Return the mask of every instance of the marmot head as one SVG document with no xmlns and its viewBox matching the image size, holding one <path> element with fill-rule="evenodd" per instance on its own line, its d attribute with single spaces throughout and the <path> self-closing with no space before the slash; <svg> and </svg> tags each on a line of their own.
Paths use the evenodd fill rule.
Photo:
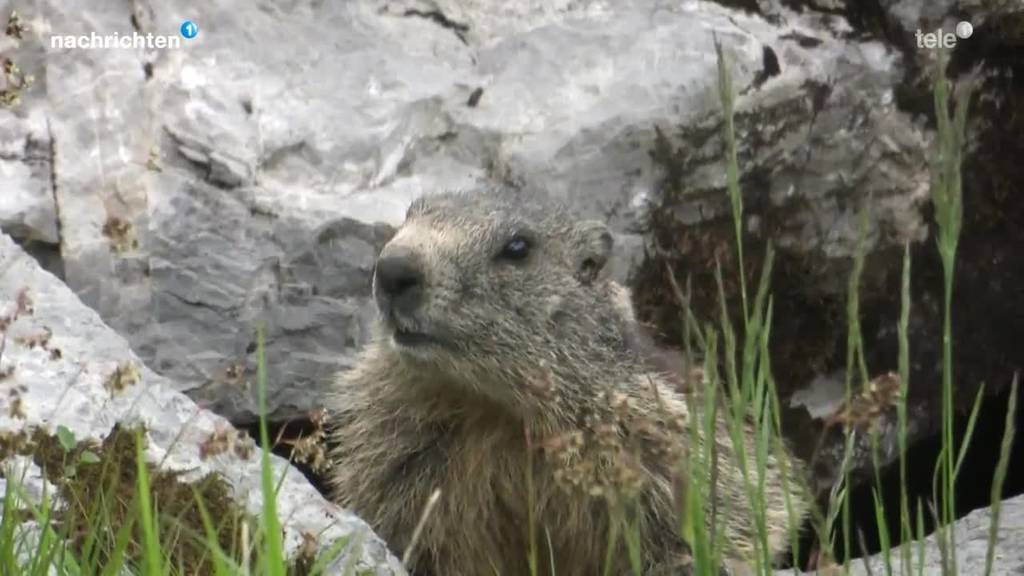
<svg viewBox="0 0 1024 576">
<path fill-rule="evenodd" d="M 422 197 L 411 205 L 401 228 L 378 256 L 372 290 L 380 313 L 381 345 L 416 369 L 431 370 L 498 400 L 522 400 L 533 380 L 544 378 L 561 367 L 560 381 L 575 379 L 573 368 L 599 368 L 625 353 L 625 329 L 619 288 L 601 273 L 612 252 L 613 237 L 603 222 L 572 219 L 565 209 L 531 193 L 501 188 L 465 193 L 446 193 Z"/>
</svg>

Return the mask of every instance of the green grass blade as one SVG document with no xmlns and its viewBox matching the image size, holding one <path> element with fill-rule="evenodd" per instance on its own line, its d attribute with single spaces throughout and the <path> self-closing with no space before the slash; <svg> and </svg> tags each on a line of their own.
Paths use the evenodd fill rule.
<svg viewBox="0 0 1024 576">
<path fill-rule="evenodd" d="M 940 50 L 934 76 L 933 95 L 937 125 L 936 145 L 931 161 L 931 195 L 938 227 L 937 244 L 942 265 L 944 294 L 943 305 L 942 378 L 942 433 L 945 457 L 940 464 L 942 471 L 942 489 L 939 516 L 940 522 L 947 525 L 953 522 L 956 509 L 954 489 L 957 453 L 954 436 L 954 423 L 952 309 L 956 253 L 962 222 L 961 160 L 965 136 L 967 107 L 970 100 L 970 86 L 960 95 L 952 120 L 949 115 L 949 83 L 945 76 L 947 54 Z M 943 530 L 948 539 L 945 543 L 951 560 L 948 565 L 952 576 L 957 574 L 955 533 L 951 530 Z"/>
<path fill-rule="evenodd" d="M 957 459 L 954 467 L 953 480 L 955 482 L 957 478 L 971 441 L 982 401 L 984 389 L 984 382 L 979 387 L 973 404 Z"/>
<path fill-rule="evenodd" d="M 231 572 L 228 565 L 224 552 L 220 544 L 217 531 L 206 507 L 202 500 L 199 490 L 193 487 L 193 491 L 194 497 L 206 537 L 205 542 L 208 550 L 212 556 L 212 562 L 214 570 L 214 576 L 231 576 Z"/>
<path fill-rule="evenodd" d="M 911 572 L 912 560 L 910 544 L 913 530 L 907 491 L 906 453 L 908 448 L 907 433 L 907 409 L 910 373 L 909 350 L 909 321 L 911 305 L 910 297 L 911 267 L 910 246 L 908 242 L 904 247 L 904 254 L 901 284 L 901 307 L 898 325 L 898 368 L 900 380 L 900 388 L 897 404 L 897 428 L 899 459 L 900 497 L 901 573 L 909 576 Z"/>
<path fill-rule="evenodd" d="M 262 525 L 262 540 L 265 567 L 267 576 L 286 576 L 286 568 L 283 545 L 283 537 L 277 513 L 275 484 L 270 459 L 270 443 L 266 417 L 266 394 L 267 384 L 264 329 L 261 325 L 257 330 L 257 378 L 261 447 L 261 480 L 263 496 Z"/>
<path fill-rule="evenodd" d="M 878 493 L 878 488 L 873 491 L 873 496 L 876 524 L 878 528 L 878 533 L 880 544 L 880 555 L 883 561 L 886 576 L 892 576 L 893 572 L 890 552 L 891 545 L 884 504 Z"/>
<path fill-rule="evenodd" d="M 110 553 L 109 559 L 103 569 L 101 576 L 116 576 L 121 575 L 125 566 L 126 552 L 130 543 L 135 525 L 135 516 L 130 516 L 126 522 L 119 527 L 114 540 L 114 545 Z"/>
<path fill-rule="evenodd" d="M 548 550 L 549 568 L 549 576 L 557 576 L 555 558 L 555 552 L 551 537 L 550 531 L 545 526 L 545 536 Z"/>
<path fill-rule="evenodd" d="M 918 576 L 923 576 L 923 572 L 925 563 L 925 535 L 923 505 L 919 499 L 918 501 L 916 520 L 917 530 L 917 536 L 916 540 L 917 544 L 918 560 Z"/>
<path fill-rule="evenodd" d="M 158 539 L 155 515 L 151 495 L 148 471 L 144 455 L 144 441 L 143 434 L 140 430 L 136 432 L 137 492 L 138 511 L 142 530 L 142 540 L 143 568 L 145 576 L 163 576 L 162 555 Z"/>
<path fill-rule="evenodd" d="M 20 481 L 12 477 L 10 465 L 4 469 L 5 485 L 2 515 L 0 519 L 0 565 L 5 573 L 14 573 L 17 563 L 16 540 L 16 527 L 20 524 L 15 514 L 16 506 L 20 505 L 15 494 L 15 482 Z"/>
<path fill-rule="evenodd" d="M 719 98 L 722 104 L 723 118 L 722 134 L 726 159 L 727 190 L 731 205 L 731 210 L 733 217 L 742 304 L 743 319 L 745 323 L 750 319 L 749 315 L 744 265 L 744 257 L 742 235 L 742 223 L 743 209 L 742 196 L 739 186 L 739 173 L 734 124 L 734 92 L 728 62 L 721 45 L 716 38 L 714 42 L 717 60 Z"/>
<path fill-rule="evenodd" d="M 633 519 L 629 521 L 623 533 L 623 538 L 626 544 L 628 557 L 632 570 L 634 574 L 643 574 L 643 561 L 641 537 L 640 530 L 634 513 Z"/>
<path fill-rule="evenodd" d="M 139 519 L 142 526 L 142 563 L 144 576 L 163 576 L 164 572 L 163 557 L 160 547 L 160 541 L 158 535 L 156 514 L 154 510 L 153 499 L 150 490 L 150 476 L 145 464 L 144 442 L 141 429 L 135 432 L 135 469 Z"/>
<path fill-rule="evenodd" d="M 603 576 L 614 576 L 614 560 L 619 537 L 619 520 L 614 513 L 610 515 L 610 522 L 607 547 L 605 552 Z"/>
<path fill-rule="evenodd" d="M 874 426 L 871 431 L 871 453 L 874 476 L 873 500 L 875 513 L 875 518 L 881 547 L 880 554 L 883 560 L 886 576 L 892 576 L 892 569 L 890 551 L 890 542 L 886 520 L 886 513 L 884 503 L 878 494 L 882 489 L 878 451 L 879 452 L 878 427 Z"/>
<path fill-rule="evenodd" d="M 1011 387 L 999 458 L 993 480 L 991 492 L 991 520 L 988 537 L 984 575 L 989 576 L 992 571 L 994 561 L 995 547 L 998 533 L 1003 487 L 1008 468 L 1012 447 L 1016 431 L 1016 412 L 1018 392 L 1019 375 L 1015 374 Z"/>
<path fill-rule="evenodd" d="M 346 536 L 333 543 L 330 547 L 319 556 L 310 569 L 309 576 L 320 576 L 333 564 L 339 559 L 352 539 Z"/>
</svg>

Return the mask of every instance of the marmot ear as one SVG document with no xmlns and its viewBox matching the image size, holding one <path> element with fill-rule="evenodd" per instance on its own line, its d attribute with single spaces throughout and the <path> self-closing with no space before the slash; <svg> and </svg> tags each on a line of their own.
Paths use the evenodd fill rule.
<svg viewBox="0 0 1024 576">
<path fill-rule="evenodd" d="M 611 254 L 614 241 L 611 232 L 603 222 L 595 220 L 579 222 L 576 226 L 576 236 L 578 240 L 576 266 L 576 277 L 582 284 L 589 284 L 595 280 L 609 259 Z"/>
</svg>

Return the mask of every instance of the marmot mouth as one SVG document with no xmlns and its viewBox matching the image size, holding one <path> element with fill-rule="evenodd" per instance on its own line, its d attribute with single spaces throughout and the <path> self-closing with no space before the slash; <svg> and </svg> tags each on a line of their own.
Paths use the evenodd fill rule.
<svg viewBox="0 0 1024 576">
<path fill-rule="evenodd" d="M 394 342 L 402 346 L 415 347 L 440 343 L 437 338 L 425 333 L 408 331 L 409 330 L 396 329 L 393 334 Z"/>
</svg>

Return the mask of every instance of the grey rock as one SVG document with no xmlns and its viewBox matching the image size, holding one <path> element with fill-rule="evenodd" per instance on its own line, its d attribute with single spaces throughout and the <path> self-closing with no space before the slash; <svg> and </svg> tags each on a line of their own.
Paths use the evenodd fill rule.
<svg viewBox="0 0 1024 576">
<path fill-rule="evenodd" d="M 21 314 L 7 329 L 1 368 L 9 375 L 0 384 L 0 430 L 11 432 L 40 428 L 51 431 L 65 425 L 78 439 L 103 439 L 116 424 L 147 426 L 147 458 L 163 467 L 181 472 L 186 482 L 215 472 L 227 481 L 239 503 L 257 516 L 261 511 L 260 466 L 258 452 L 248 455 L 231 450 L 201 457 L 201 445 L 212 436 L 233 430 L 225 419 L 197 406 L 166 379 L 144 365 L 121 336 L 105 325 L 97 313 L 83 304 L 63 283 L 45 271 L 6 235 L 0 235 L 0 314 L 9 315 L 16 309 L 20 293 L 29 297 L 32 311 Z M 302 544 L 305 535 L 315 535 L 321 551 L 342 539 L 361 543 L 357 549 L 353 543 L 345 555 L 360 569 L 375 574 L 405 574 L 401 567 L 367 525 L 353 515 L 324 500 L 312 485 L 283 459 L 271 457 L 275 478 L 284 478 L 277 503 L 288 551 L 293 554 Z M 29 497 L 40 497 L 42 476 L 30 466 L 24 477 Z M 128 379 L 120 392 L 107 385 L 117 370 L 129 370 L 138 377 Z M 27 338 L 49 334 L 46 346 L 28 344 Z"/>
<path fill-rule="evenodd" d="M 884 0 L 881 4 L 891 18 L 900 24 L 905 31 L 913 33 L 919 30 L 926 32 L 933 31 L 942 24 L 946 17 L 957 4 L 967 4 L 971 2 L 958 2 L 954 0 L 945 0 L 928 2 L 919 0 Z"/>
<path fill-rule="evenodd" d="M 720 39 L 733 66 L 743 170 L 771 175 L 772 185 L 762 202 L 787 208 L 780 242 L 785 249 L 820 251 L 837 260 L 849 256 L 856 237 L 855 201 L 871 193 L 878 203 L 869 238 L 870 248 L 925 237 L 920 209 L 928 187 L 922 153 L 928 134 L 892 104 L 903 70 L 897 53 L 879 42 L 853 40 L 843 18 L 764 3 L 768 18 L 709 3 L 667 3 L 655 0 L 525 2 L 421 0 L 302 3 L 230 2 L 213 6 L 176 0 L 125 5 L 63 2 L 15 3 L 31 28 L 20 46 L 25 68 L 41 79 L 21 107 L 48 120 L 53 143 L 54 187 L 66 281 L 153 367 L 197 400 L 239 423 L 254 420 L 253 396 L 224 378 L 239 365 L 253 370 L 251 333 L 257 321 L 268 324 L 272 419 L 302 418 L 329 394 L 331 374 L 352 364 L 374 313 L 368 290 L 373 257 L 414 197 L 495 179 L 547 190 L 586 217 L 604 218 L 620 234 L 612 269 L 617 278 L 629 279 L 652 246 L 645 226 L 651 205 L 662 201 L 663 167 L 651 161 L 657 128 L 700 135 L 714 126 L 718 109 L 713 38 Z M 675 209 L 681 227 L 722 215 L 720 147 L 715 135 L 691 143 L 683 184 L 690 192 Z M 199 24 L 199 35 L 176 48 L 143 50 L 72 50 L 51 48 L 52 35 L 102 33 L 175 35 L 185 17 Z M 317 235 L 328 228 L 339 231 L 327 245 Z"/>
<path fill-rule="evenodd" d="M 998 529 L 995 540 L 992 570 L 992 576 L 1014 576 L 1024 573 L 1024 495 L 1002 501 Z M 992 508 L 986 508 L 973 511 L 953 524 L 953 530 L 956 546 L 958 574 L 983 574 L 989 547 Z M 931 534 L 922 542 L 907 543 L 911 553 L 911 571 L 904 572 L 899 547 L 889 553 L 888 563 L 894 575 L 905 576 L 912 574 L 939 575 L 951 573 L 943 570 L 943 554 L 937 534 Z M 885 556 L 879 554 L 866 559 L 852 560 L 850 573 L 856 576 L 887 574 Z M 779 575 L 792 574 L 792 571 L 778 571 Z"/>
<path fill-rule="evenodd" d="M 45 116 L 39 113 L 32 113 L 22 117 L 9 110 L 0 109 L 0 228 L 22 241 L 57 244 L 59 240 L 56 208 L 52 186 L 52 162 L 50 149 L 52 141 L 49 134 Z"/>
<path fill-rule="evenodd" d="M 873 75 L 881 85 L 897 70 L 891 58 L 828 34 L 817 49 L 778 39 L 814 23 L 791 12 L 779 24 L 711 4 L 673 6 L 651 0 L 616 3 L 370 2 L 292 6 L 240 3 L 212 7 L 167 3 L 135 3 L 134 20 L 120 8 L 44 3 L 22 8 L 34 31 L 23 43 L 39 47 L 38 74 L 47 81 L 23 106 L 44 111 L 54 129 L 56 189 L 67 283 L 129 341 L 148 363 L 204 404 L 237 421 L 253 420 L 252 396 L 223 377 L 238 364 L 253 368 L 251 336 L 255 322 L 267 322 L 272 389 L 270 414 L 278 420 L 299 417 L 321 405 L 333 373 L 353 363 L 373 312 L 368 290 L 372 259 L 413 198 L 433 190 L 463 188 L 488 179 L 545 188 L 586 216 L 604 218 L 621 234 L 613 272 L 626 279 L 644 255 L 644 218 L 660 174 L 649 158 L 657 127 L 700 120 L 716 110 L 713 37 L 721 38 L 732 60 L 738 89 L 749 91 L 762 68 L 765 48 L 776 45 L 784 62 L 783 78 L 770 80 L 772 100 L 802 94 L 801 84 L 834 74 Z M 175 50 L 59 50 L 50 48 L 49 35 L 118 31 L 175 35 L 185 14 L 199 25 L 199 35 Z M 838 157 L 877 127 L 871 123 L 833 154 Z M 821 210 L 840 222 L 845 215 L 824 200 Z M 322 230 L 332 230 L 330 244 L 322 243 Z"/>
<path fill-rule="evenodd" d="M 774 49 L 781 72 L 756 89 L 737 82 L 736 131 L 740 172 L 771 183 L 754 201 L 765 207 L 760 211 L 780 213 L 772 239 L 781 250 L 820 254 L 827 259 L 846 261 L 855 253 L 858 233 L 858 213 L 867 198 L 872 198 L 872 213 L 865 247 L 867 251 L 924 239 L 928 232 L 920 209 L 928 199 L 927 144 L 929 135 L 907 114 L 897 109 L 893 92 L 903 73 L 897 52 L 878 41 L 848 42 L 831 35 L 827 17 L 806 16 L 807 20 L 776 36 Z M 687 192 L 671 206 L 681 228 L 730 217 L 721 152 L 720 115 L 714 110 L 680 128 L 684 149 L 679 155 L 683 177 L 673 186 Z M 845 281 L 814 287 L 826 292 L 846 292 Z M 753 219 L 746 221 L 747 228 L 756 233 L 761 223 Z M 819 70 L 819 74 L 804 74 L 803 67 Z M 800 44 L 815 44 L 813 49 L 799 50 Z"/>
</svg>

